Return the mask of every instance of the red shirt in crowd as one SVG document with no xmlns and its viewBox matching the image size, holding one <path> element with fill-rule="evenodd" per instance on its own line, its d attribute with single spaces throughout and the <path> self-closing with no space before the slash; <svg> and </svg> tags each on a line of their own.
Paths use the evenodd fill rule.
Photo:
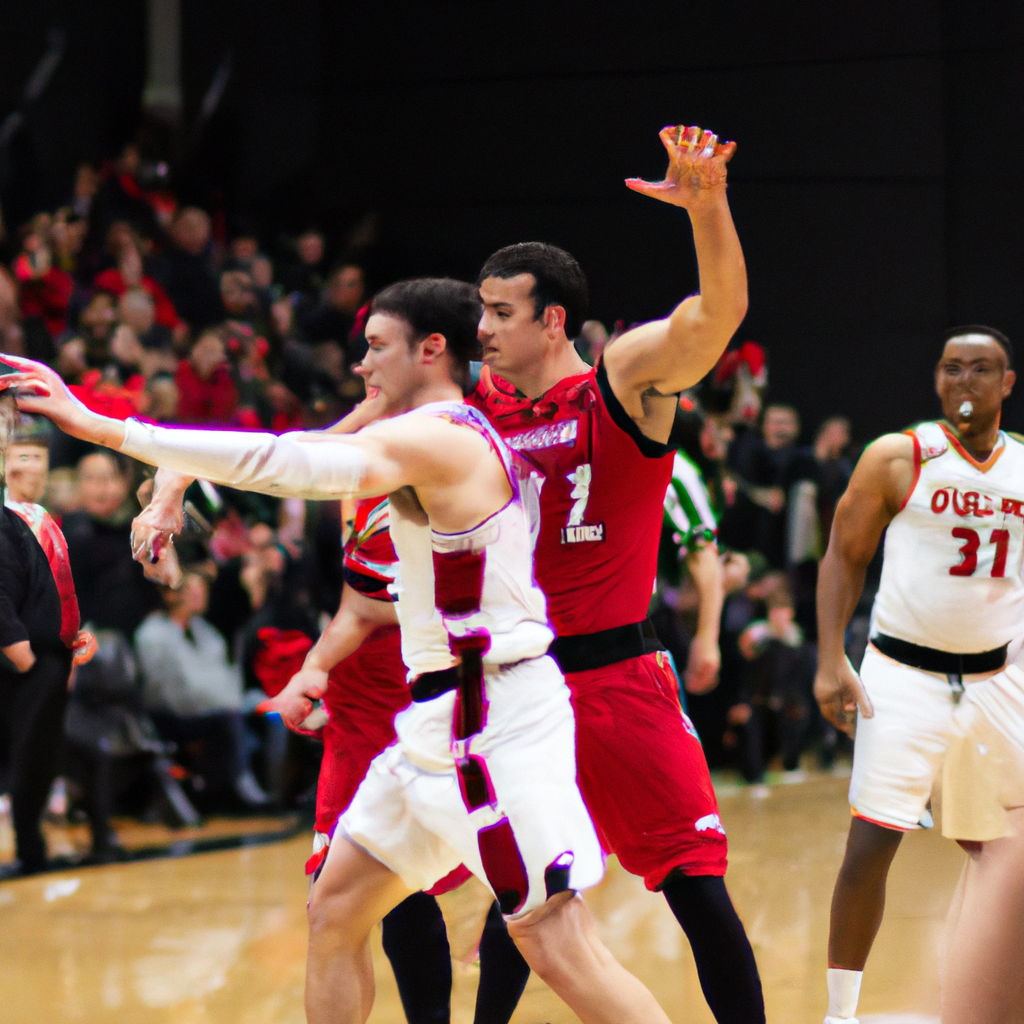
<svg viewBox="0 0 1024 1024">
<path fill-rule="evenodd" d="M 155 322 L 170 329 L 176 328 L 181 322 L 175 308 L 168 295 L 154 279 L 144 275 L 139 286 L 153 298 L 155 306 Z M 94 287 L 99 290 L 107 291 L 118 297 L 127 292 L 127 286 L 119 268 L 115 267 L 100 272 L 94 280 Z"/>
<path fill-rule="evenodd" d="M 236 386 L 227 367 L 223 365 L 217 367 L 209 378 L 205 379 L 199 376 L 188 360 L 181 360 L 174 377 L 179 393 L 177 420 L 183 423 L 212 423 L 225 424 L 230 421 L 237 407 L 239 398 Z"/>
<path fill-rule="evenodd" d="M 52 337 L 56 338 L 67 328 L 67 310 L 74 288 L 74 281 L 68 273 L 52 265 L 44 275 L 35 277 L 26 256 L 22 256 L 15 262 L 15 272 L 20 284 L 20 310 L 22 318 L 41 317 Z"/>
</svg>

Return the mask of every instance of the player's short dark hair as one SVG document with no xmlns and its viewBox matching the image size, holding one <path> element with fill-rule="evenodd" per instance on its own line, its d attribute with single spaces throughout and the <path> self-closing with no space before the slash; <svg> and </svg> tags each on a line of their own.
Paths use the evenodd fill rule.
<svg viewBox="0 0 1024 1024">
<path fill-rule="evenodd" d="M 992 338 L 1003 350 L 1006 356 L 1007 369 L 1012 369 L 1014 365 L 1014 351 L 1012 343 L 1008 337 L 1000 331 L 988 326 L 977 324 L 972 324 L 949 328 L 944 332 L 942 350 L 944 351 L 946 344 L 954 338 L 969 334 L 981 334 Z"/>
<path fill-rule="evenodd" d="M 578 336 L 586 317 L 589 300 L 587 280 L 577 261 L 567 252 L 551 244 L 540 242 L 526 242 L 504 247 L 488 258 L 478 276 L 478 285 L 490 276 L 505 279 L 526 273 L 534 275 L 535 283 L 530 294 L 535 306 L 535 319 L 542 321 L 545 309 L 553 305 L 564 307 L 566 313 L 565 332 L 571 339 Z"/>
<path fill-rule="evenodd" d="M 372 302 L 370 312 L 393 316 L 404 320 L 411 328 L 410 346 L 413 346 L 435 332 L 446 338 L 447 350 L 459 371 L 465 374 L 479 347 L 477 332 L 481 309 L 477 289 L 469 283 L 448 278 L 418 278 L 398 282 L 389 286 L 376 295 Z"/>
</svg>

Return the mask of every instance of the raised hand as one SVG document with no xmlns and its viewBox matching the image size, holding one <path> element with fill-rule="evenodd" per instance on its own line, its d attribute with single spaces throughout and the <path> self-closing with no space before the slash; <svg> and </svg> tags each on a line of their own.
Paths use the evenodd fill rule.
<svg viewBox="0 0 1024 1024">
<path fill-rule="evenodd" d="M 726 165 L 736 150 L 735 142 L 720 142 L 715 134 L 694 126 L 677 125 L 663 128 L 659 135 L 669 155 L 669 165 L 664 181 L 652 182 L 637 178 L 626 179 L 626 185 L 632 190 L 670 204 L 689 208 L 724 191 L 727 177 Z"/>
<path fill-rule="evenodd" d="M 834 670 L 820 665 L 814 683 L 814 693 L 822 714 L 831 724 L 852 737 L 854 733 L 857 710 L 867 719 L 873 716 L 873 707 L 860 679 L 846 656 Z"/>
</svg>

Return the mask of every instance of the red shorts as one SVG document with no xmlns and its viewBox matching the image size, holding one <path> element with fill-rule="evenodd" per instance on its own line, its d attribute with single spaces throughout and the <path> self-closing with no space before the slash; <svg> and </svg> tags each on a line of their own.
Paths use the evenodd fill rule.
<svg viewBox="0 0 1024 1024">
<path fill-rule="evenodd" d="M 678 868 L 684 875 L 725 875 L 727 863 L 727 843 L 705 757 L 695 730 L 680 708 L 675 674 L 664 654 L 647 654 L 598 669 L 565 674 L 576 716 L 578 784 L 605 849 L 615 854 L 628 872 L 642 876 L 648 889 L 657 891 L 671 870 Z"/>
<path fill-rule="evenodd" d="M 339 816 L 349 805 L 375 756 L 395 739 L 394 718 L 410 701 L 405 668 L 401 657 L 399 628 L 395 626 L 378 629 L 351 655 L 332 670 L 324 700 L 329 716 L 322 735 L 324 750 L 318 786 L 315 829 L 321 832 L 332 833 Z"/>
</svg>

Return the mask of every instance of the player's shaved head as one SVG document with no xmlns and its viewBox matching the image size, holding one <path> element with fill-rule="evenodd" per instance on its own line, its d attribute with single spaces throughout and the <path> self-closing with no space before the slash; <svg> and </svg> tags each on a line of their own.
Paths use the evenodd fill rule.
<svg viewBox="0 0 1024 1024">
<path fill-rule="evenodd" d="M 1014 355 L 1013 346 L 1009 338 L 1001 332 L 993 328 L 983 325 L 966 325 L 948 329 L 944 334 L 942 355 L 946 355 L 946 350 L 950 342 L 969 345 L 981 345 L 993 343 L 1001 349 L 1005 357 L 1007 369 L 1013 369 L 1014 363 Z"/>
</svg>

